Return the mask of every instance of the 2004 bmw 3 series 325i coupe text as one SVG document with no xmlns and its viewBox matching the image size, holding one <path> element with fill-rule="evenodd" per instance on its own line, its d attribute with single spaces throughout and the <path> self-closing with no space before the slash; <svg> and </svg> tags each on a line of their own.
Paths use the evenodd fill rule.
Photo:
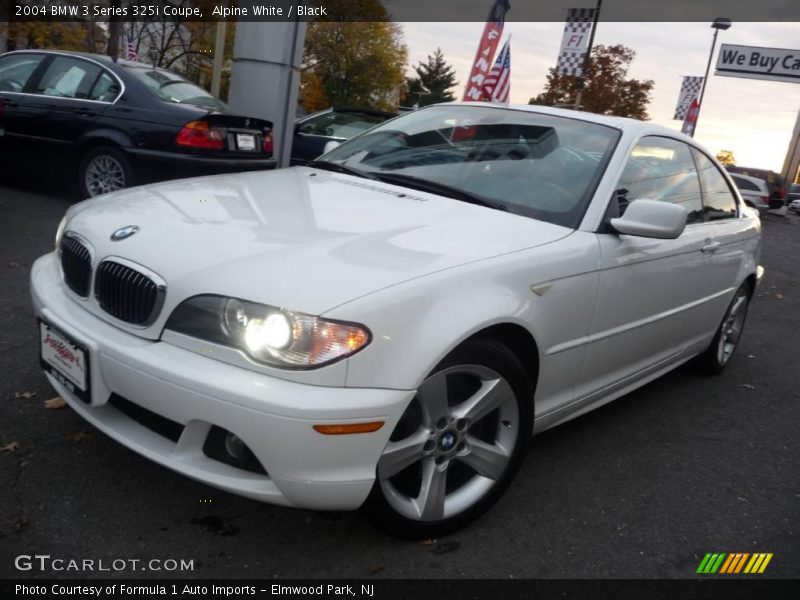
<svg viewBox="0 0 800 600">
<path fill-rule="evenodd" d="M 721 372 L 736 349 L 752 295 L 759 279 L 760 224 L 757 212 L 746 208 L 725 171 L 694 141 L 671 130 L 636 121 L 540 107 L 453 103 L 423 108 L 377 126 L 306 166 L 271 172 L 206 177 L 124 190 L 72 206 L 58 229 L 55 251 L 36 260 L 31 274 L 43 366 L 52 385 L 81 416 L 122 444 L 162 465 L 207 484 L 265 502 L 310 509 L 363 509 L 378 525 L 400 536 L 434 536 L 459 528 L 486 510 L 502 493 L 518 469 L 530 436 L 621 396 L 695 356 L 709 372 Z"/>
</svg>

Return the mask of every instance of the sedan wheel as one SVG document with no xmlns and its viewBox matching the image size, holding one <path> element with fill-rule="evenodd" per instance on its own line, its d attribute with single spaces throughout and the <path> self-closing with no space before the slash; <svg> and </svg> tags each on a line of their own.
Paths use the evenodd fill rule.
<svg viewBox="0 0 800 600">
<path fill-rule="evenodd" d="M 129 164 L 125 156 L 117 148 L 105 147 L 92 149 L 83 159 L 79 171 L 79 183 L 83 197 L 92 197 L 130 187 L 133 183 L 133 175 Z"/>
<path fill-rule="evenodd" d="M 485 511 L 504 490 L 520 463 L 525 443 L 531 434 L 532 394 L 530 383 L 514 355 L 495 342 L 467 342 L 445 360 L 420 386 L 416 396 L 397 425 L 378 463 L 376 484 L 368 504 L 376 524 L 396 535 L 413 538 L 440 535 L 463 525 Z"/>
<path fill-rule="evenodd" d="M 706 371 L 712 374 L 719 374 L 729 362 L 738 346 L 744 328 L 750 297 L 750 289 L 748 284 L 744 284 L 737 289 L 717 332 L 709 347 L 700 357 L 701 364 Z"/>
</svg>

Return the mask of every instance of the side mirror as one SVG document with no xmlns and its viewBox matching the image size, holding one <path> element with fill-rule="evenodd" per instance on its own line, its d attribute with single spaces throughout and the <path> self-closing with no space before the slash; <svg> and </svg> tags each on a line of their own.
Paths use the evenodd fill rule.
<svg viewBox="0 0 800 600">
<path fill-rule="evenodd" d="M 294 135 L 298 135 L 300 132 L 300 131 L 302 124 L 299 123 L 295 123 L 293 129 L 293 133 Z"/>
<path fill-rule="evenodd" d="M 685 228 L 688 212 L 686 208 L 676 204 L 646 199 L 637 199 L 630 202 L 623 216 L 611 219 L 610 224 L 620 234 L 662 239 L 674 239 L 680 236 Z"/>
<path fill-rule="evenodd" d="M 337 141 L 333 140 L 331 140 L 326 143 L 324 147 L 323 154 L 328 153 L 328 152 L 333 150 L 341 145 L 341 143 Z"/>
</svg>

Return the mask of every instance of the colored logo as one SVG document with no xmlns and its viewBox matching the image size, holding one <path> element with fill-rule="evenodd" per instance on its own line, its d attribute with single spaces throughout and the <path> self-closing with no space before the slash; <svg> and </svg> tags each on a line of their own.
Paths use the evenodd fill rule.
<svg viewBox="0 0 800 600">
<path fill-rule="evenodd" d="M 773 553 L 706 553 L 705 556 L 698 567 L 696 573 L 703 574 L 762 574 L 773 557 Z"/>
<path fill-rule="evenodd" d="M 120 241 L 125 239 L 133 235 L 139 231 L 139 227 L 135 225 L 130 225 L 119 229 L 113 232 L 110 238 L 113 241 Z"/>
</svg>

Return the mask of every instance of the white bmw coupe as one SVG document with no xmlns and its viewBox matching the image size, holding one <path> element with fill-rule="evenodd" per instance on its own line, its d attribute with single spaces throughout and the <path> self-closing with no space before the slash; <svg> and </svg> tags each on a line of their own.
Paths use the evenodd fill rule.
<svg viewBox="0 0 800 600">
<path fill-rule="evenodd" d="M 57 231 L 55 251 L 36 260 L 31 275 L 43 367 L 51 384 L 76 412 L 109 436 L 151 460 L 211 486 L 273 504 L 310 509 L 364 509 L 379 527 L 405 537 L 435 536 L 459 528 L 485 511 L 502 493 L 518 469 L 530 436 L 624 395 L 694 357 L 710 372 L 721 372 L 737 348 L 750 300 L 759 279 L 760 222 L 756 212 L 746 208 L 725 170 L 699 144 L 675 131 L 638 121 L 540 107 L 453 103 L 429 107 L 388 121 L 339 146 L 305 168 L 175 181 L 112 193 L 71 206 Z"/>
</svg>

